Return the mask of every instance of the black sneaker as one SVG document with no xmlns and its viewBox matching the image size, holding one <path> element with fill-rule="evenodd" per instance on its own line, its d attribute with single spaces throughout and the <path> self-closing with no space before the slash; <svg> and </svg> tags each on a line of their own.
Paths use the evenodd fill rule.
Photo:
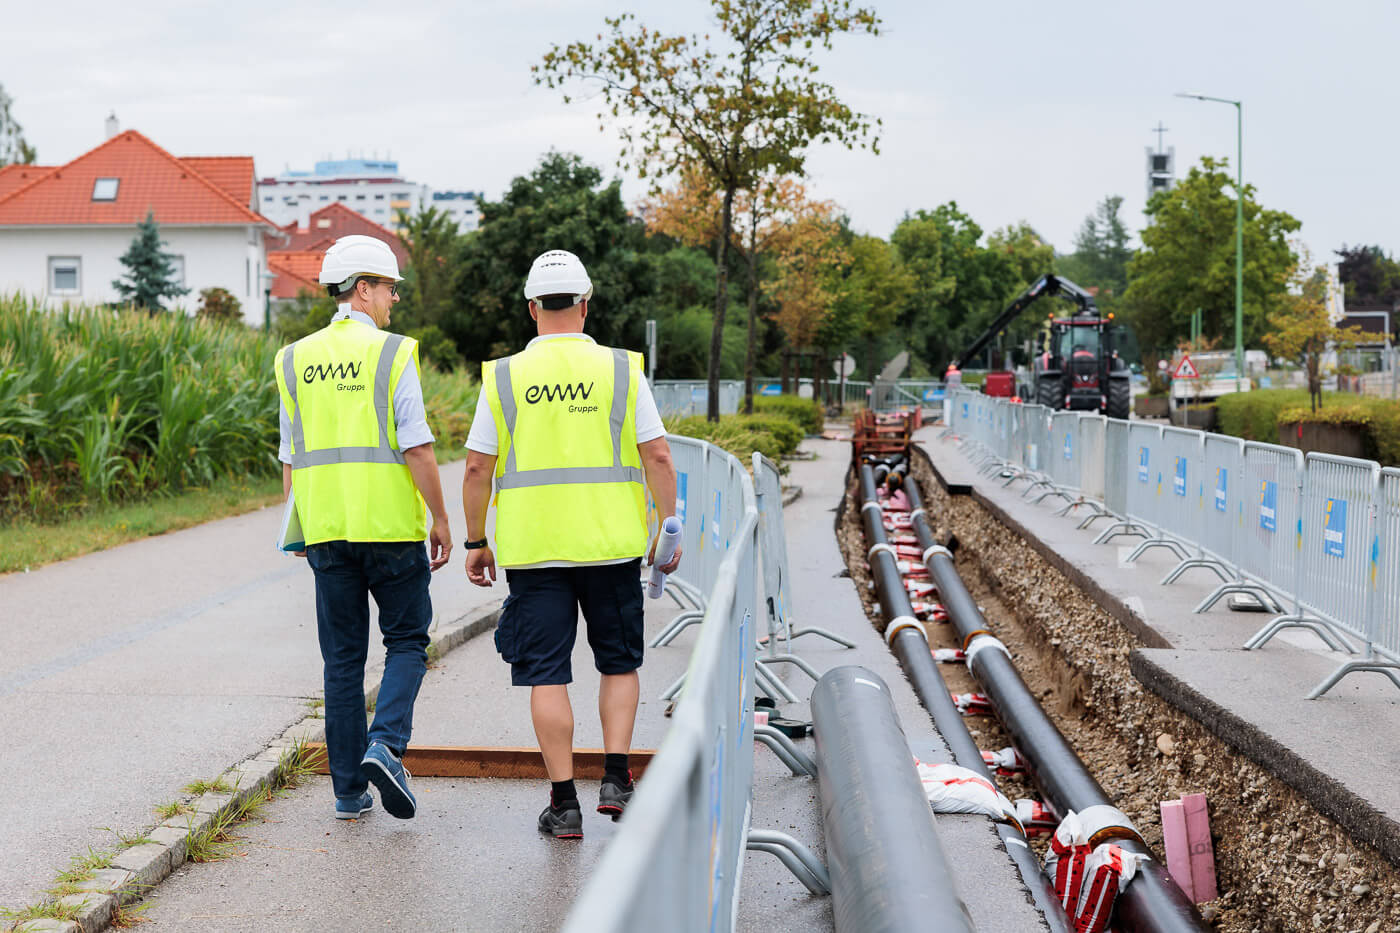
<svg viewBox="0 0 1400 933">
<path fill-rule="evenodd" d="M 538 820 L 539 831 L 560 839 L 570 839 L 583 838 L 581 810 L 578 801 L 566 801 L 563 807 L 557 808 L 551 805 L 545 808 L 541 813 Z"/>
<path fill-rule="evenodd" d="M 609 815 L 614 822 L 619 820 L 634 792 L 634 785 L 630 780 L 625 786 L 609 780 L 601 782 L 597 812 Z"/>
</svg>

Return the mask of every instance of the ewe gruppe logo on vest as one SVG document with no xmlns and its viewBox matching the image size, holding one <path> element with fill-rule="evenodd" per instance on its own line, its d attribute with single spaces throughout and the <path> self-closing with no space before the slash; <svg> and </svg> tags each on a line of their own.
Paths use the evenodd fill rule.
<svg viewBox="0 0 1400 933">
<path fill-rule="evenodd" d="M 318 380 L 323 382 L 329 379 L 338 379 L 336 387 L 337 391 L 362 391 L 366 388 L 364 384 L 349 384 L 338 380 L 352 379 L 358 379 L 362 365 L 361 361 L 346 363 L 315 364 L 309 365 L 303 370 L 302 379 L 308 385 Z"/>
<path fill-rule="evenodd" d="M 585 386 L 582 382 L 574 384 L 538 384 L 527 387 L 525 394 L 526 402 L 533 405 L 543 401 L 552 402 L 570 401 L 568 411 L 572 413 L 588 413 L 600 411 L 598 404 L 590 405 L 572 404 L 579 401 L 587 401 L 595 384 L 591 382 Z"/>
</svg>

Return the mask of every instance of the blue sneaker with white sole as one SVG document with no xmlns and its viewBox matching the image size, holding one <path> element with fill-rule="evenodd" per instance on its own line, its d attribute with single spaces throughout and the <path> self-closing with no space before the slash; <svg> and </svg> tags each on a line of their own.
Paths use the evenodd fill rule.
<svg viewBox="0 0 1400 933">
<path fill-rule="evenodd" d="M 382 804 L 389 814 L 399 819 L 412 819 L 416 812 L 416 799 L 409 786 L 409 774 L 398 757 L 384 745 L 376 742 L 370 745 L 360 765 L 360 774 L 380 790 Z"/>
<path fill-rule="evenodd" d="M 335 818 L 339 820 L 351 820 L 358 819 L 372 810 L 373 806 L 373 797 L 367 790 L 357 798 L 337 798 L 335 806 Z"/>
</svg>

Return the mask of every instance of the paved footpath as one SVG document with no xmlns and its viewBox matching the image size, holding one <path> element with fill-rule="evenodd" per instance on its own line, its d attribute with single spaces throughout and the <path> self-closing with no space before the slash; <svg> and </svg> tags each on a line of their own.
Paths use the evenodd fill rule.
<svg viewBox="0 0 1400 933">
<path fill-rule="evenodd" d="M 316 635 L 312 576 L 304 561 L 277 553 L 273 545 L 281 509 L 276 507 L 129 544 L 25 573 L 0 576 L 0 720 L 6 724 L 4 792 L 0 802 L 0 906 L 19 907 L 36 899 L 74 854 L 116 846 L 115 832 L 135 835 L 156 823 L 152 807 L 181 797 L 181 787 L 196 779 L 211 779 L 236 762 L 257 754 L 287 727 L 307 714 L 309 700 L 321 694 L 321 664 Z M 458 546 L 449 566 L 434 575 L 431 590 L 437 628 L 498 603 L 503 591 L 475 588 L 465 581 Z M 455 542 L 462 541 L 460 490 L 463 461 L 442 468 Z"/>
<path fill-rule="evenodd" d="M 415 779 L 422 810 L 413 821 L 397 821 L 378 810 L 353 823 L 331 820 L 328 778 L 316 778 L 268 804 L 258 819 L 240 828 L 239 855 L 223 862 L 184 865 L 150 894 L 143 929 L 220 931 L 361 929 L 466 930 L 557 930 L 617 827 L 592 811 L 598 785 L 580 781 L 586 837 L 578 842 L 543 838 L 533 824 L 548 790 L 542 781 Z M 795 647 L 820 670 L 847 663 L 865 664 L 888 681 L 912 749 L 926 761 L 947 760 L 947 751 L 880 638 L 867 621 L 836 546 L 833 515 L 842 495 L 849 445 L 809 439 L 803 447 L 818 459 L 793 462 L 788 481 L 803 488 L 803 495 L 785 510 L 798 621 L 821 625 L 858 641 L 854 651 L 804 638 Z M 526 690 L 514 688 L 487 632 L 448 653 L 426 677 L 416 712 L 416 744 L 533 745 Z M 1042 928 L 990 823 L 981 817 L 939 816 L 938 829 L 958 871 L 958 885 L 981 931 L 1028 931 Z M 738 928 L 771 933 L 832 929 L 831 899 L 811 896 L 772 855 L 750 852 L 744 860 Z M 787 831 L 826 858 L 817 785 L 811 778 L 792 776 L 767 749 L 756 746 L 753 826 Z M 669 724 L 657 695 L 686 666 L 695 641 L 694 627 L 666 647 L 647 650 L 635 748 L 657 748 Z M 574 654 L 576 746 L 601 746 L 594 704 L 597 676 L 582 638 Z M 647 602 L 648 638 L 677 612 L 670 600 Z M 794 691 L 805 697 L 812 685 L 799 671 L 785 674 Z M 783 708 L 789 717 L 809 718 L 804 702 Z M 811 738 L 798 743 L 813 755 Z"/>
</svg>

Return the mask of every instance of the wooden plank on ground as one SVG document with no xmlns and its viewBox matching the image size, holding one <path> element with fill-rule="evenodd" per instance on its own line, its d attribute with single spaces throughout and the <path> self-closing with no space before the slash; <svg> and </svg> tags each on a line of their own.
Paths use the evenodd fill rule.
<svg viewBox="0 0 1400 933">
<path fill-rule="evenodd" d="M 543 760 L 537 748 L 528 747 L 438 746 L 410 746 L 404 758 L 404 765 L 414 777 L 444 777 L 548 779 Z M 604 754 L 603 749 L 575 749 L 573 758 L 576 779 L 599 780 L 603 776 Z M 639 778 L 656 751 L 634 749 L 629 754 L 629 766 L 635 779 Z M 323 743 L 308 743 L 307 748 L 312 754 L 317 773 L 329 774 Z"/>
</svg>

